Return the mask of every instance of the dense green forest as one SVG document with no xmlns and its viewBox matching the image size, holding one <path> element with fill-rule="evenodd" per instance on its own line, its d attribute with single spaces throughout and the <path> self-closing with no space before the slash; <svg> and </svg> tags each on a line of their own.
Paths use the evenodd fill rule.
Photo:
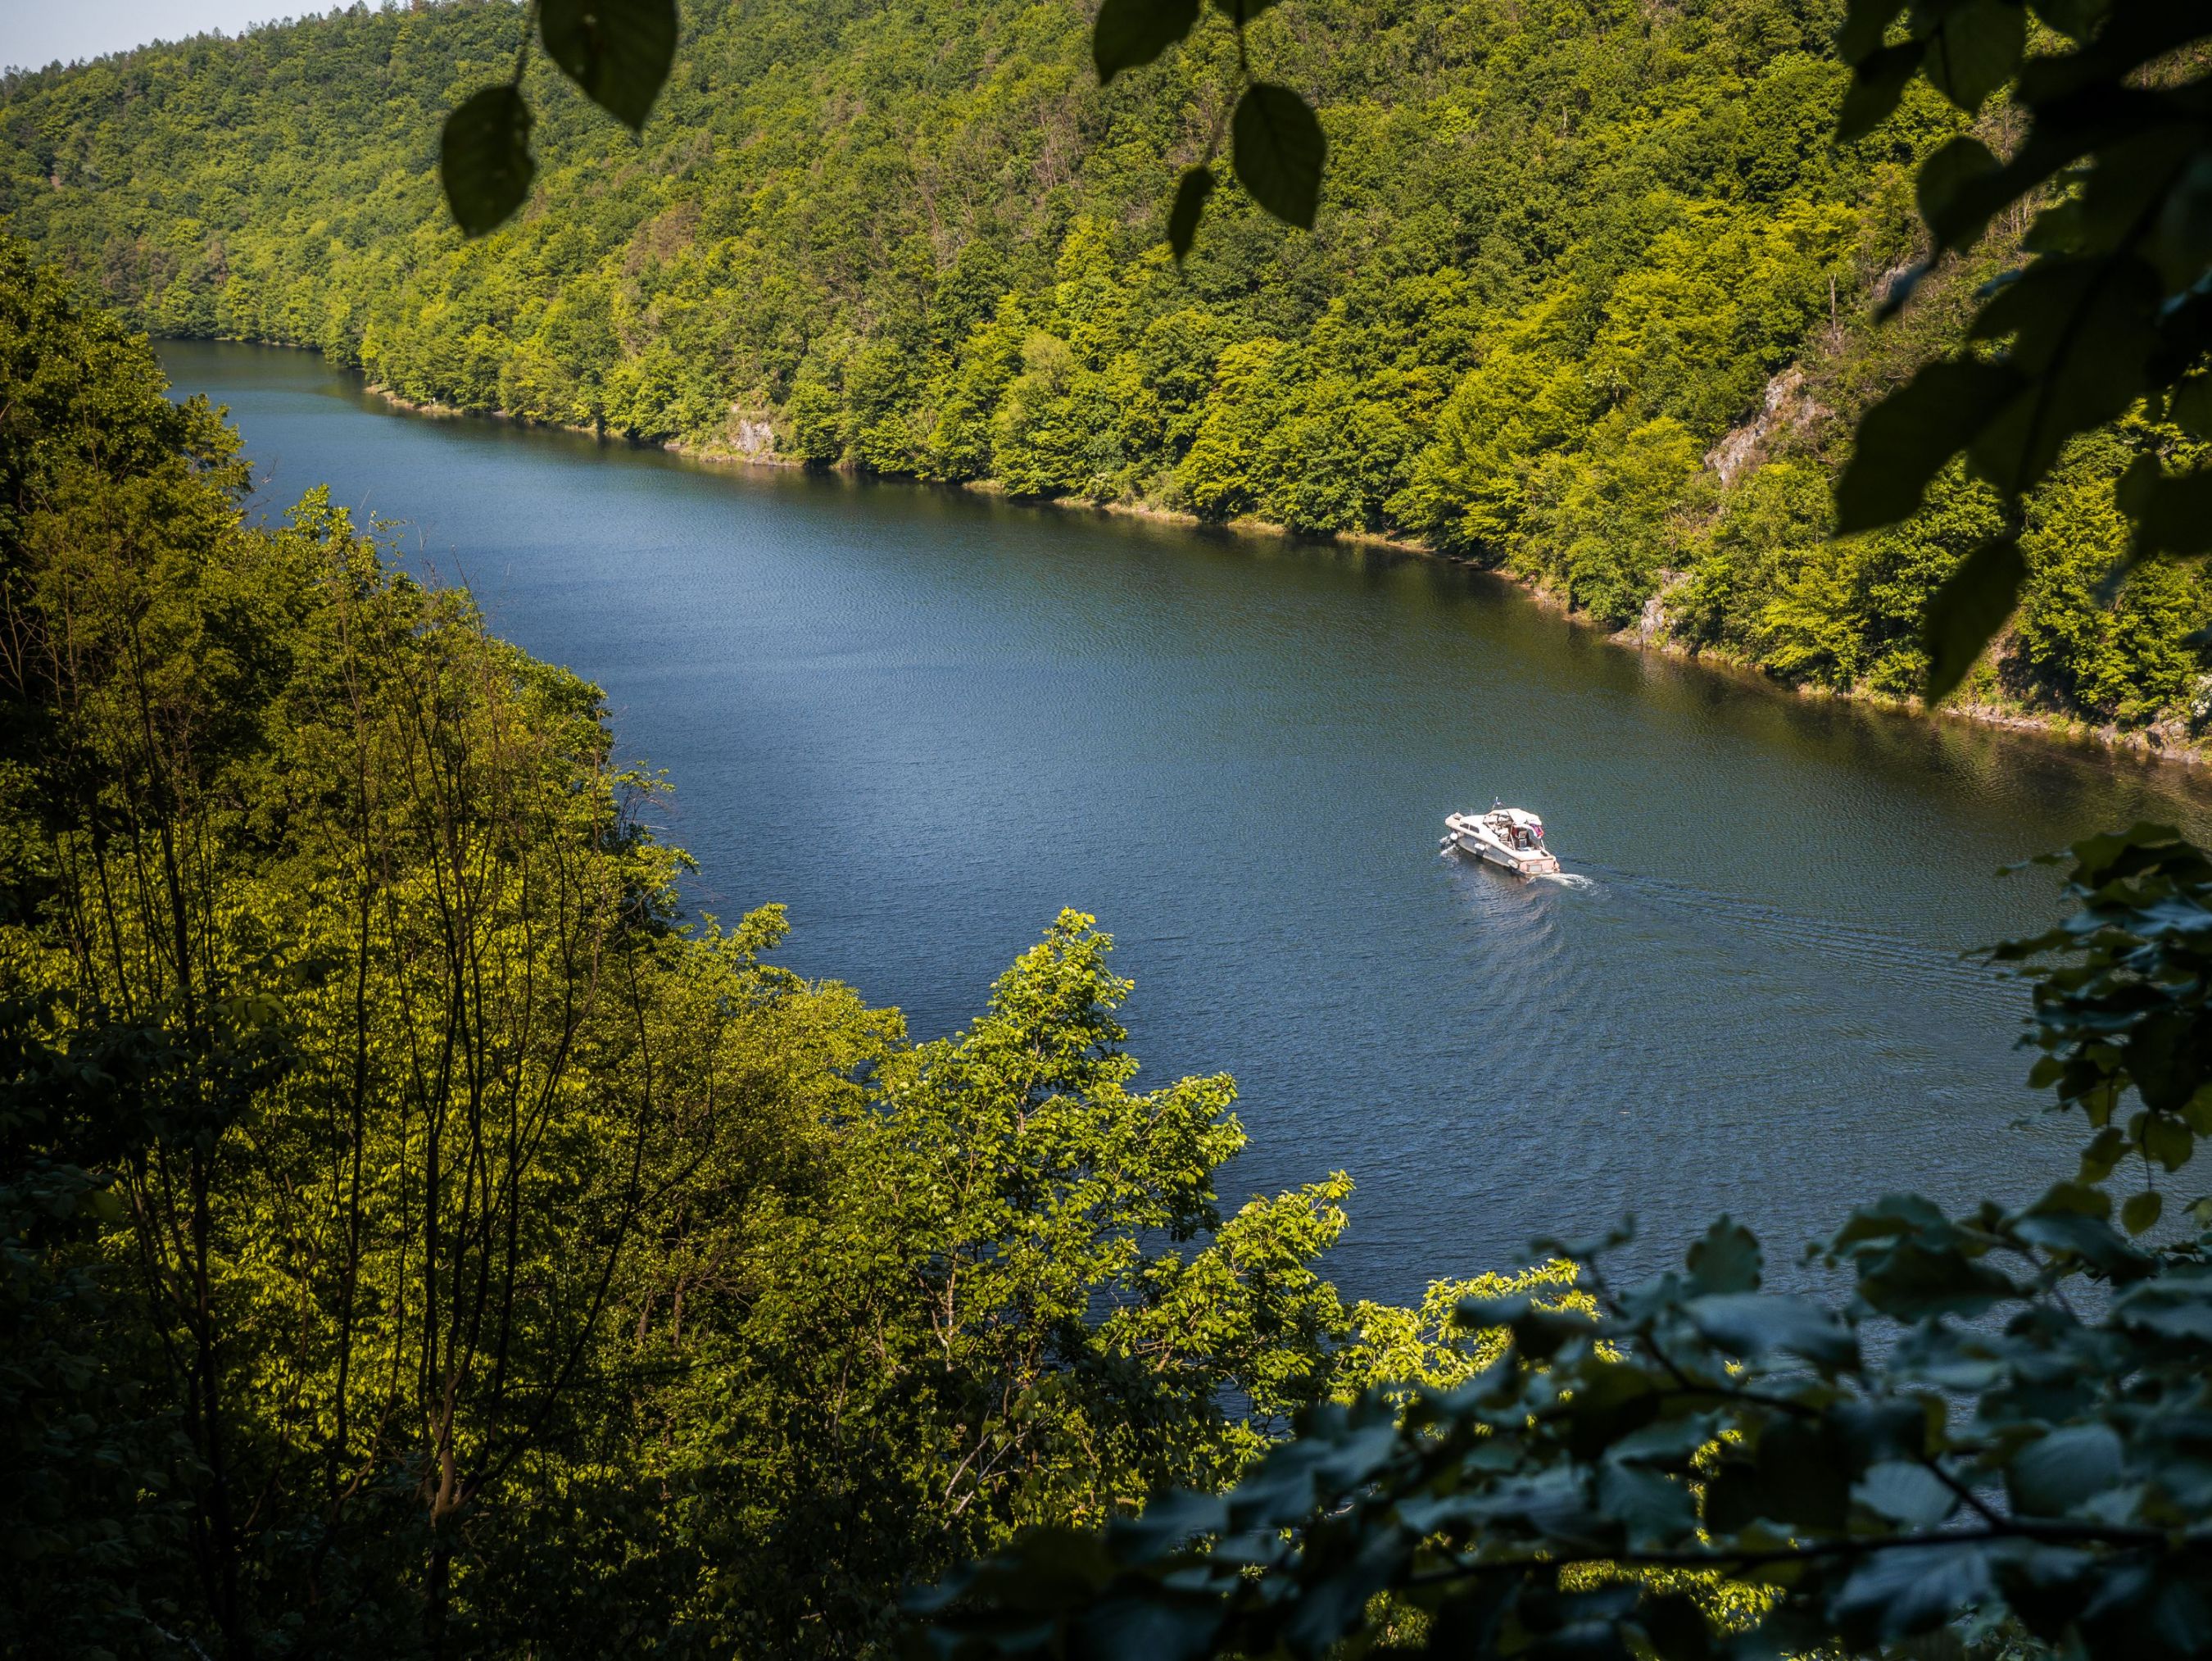
<svg viewBox="0 0 2212 1661">
<path fill-rule="evenodd" d="M 641 824 L 649 781 L 615 769 L 598 691 L 487 636 L 467 597 L 410 581 L 319 491 L 273 526 L 246 520 L 235 437 L 201 401 L 172 405 L 148 345 L 11 243 L 0 251 L 0 1654 L 852 1653 L 885 1632 L 896 1592 L 1036 1521 L 1092 1525 L 1165 1485 L 1227 1481 L 1304 1405 L 1383 1381 L 1464 1377 L 1487 1342 L 1449 1330 L 1449 1283 L 1418 1311 L 1345 1304 L 1315 1266 L 1346 1223 L 1341 1175 L 1224 1214 L 1213 1176 L 1243 1142 L 1225 1076 L 1134 1092 L 1106 939 L 1085 916 L 1060 916 L 949 1040 L 910 1043 L 896 1013 L 774 966 L 781 913 L 679 927 L 672 885 L 684 859 Z"/>
<path fill-rule="evenodd" d="M 1841 145 L 1832 136 L 1848 76 L 1830 46 L 1841 8 L 1825 0 L 1576 0 L 1389 7 L 1336 0 L 1268 10 L 1250 29 L 1261 65 L 1316 98 L 1332 141 L 1325 201 L 1312 234 L 1285 228 L 1225 188 L 1182 267 L 1164 244 L 1167 188 L 1216 121 L 1228 33 L 1201 30 L 1153 67 L 1096 86 L 1085 9 L 1071 3 L 690 4 L 675 70 L 640 142 L 593 110 L 545 64 L 534 70 L 538 197 L 508 228 L 465 245 L 441 214 L 434 160 L 444 112 L 514 61 L 520 14 L 489 2 L 340 15 L 11 78 L 0 204 L 16 231 L 152 330 L 314 345 L 402 397 L 731 453 L 774 449 L 808 462 L 1329 532 L 1407 538 L 1533 579 L 1592 618 L 1814 685 L 1911 696 L 1926 669 L 1917 630 L 1929 595 L 2004 511 L 1996 496 L 1954 471 L 1908 525 L 1832 543 L 1829 486 L 1856 415 L 1960 330 L 1977 283 L 2014 259 L 2021 222 L 1924 284 L 1902 323 L 1876 326 L 1871 305 L 1918 250 L 1912 169 L 1967 120 L 1920 83 L 1875 136 Z M 2112 485 L 2131 456 L 2180 437 L 2139 421 L 2077 445 L 2027 508 L 2025 603 L 1974 697 L 2186 739 L 2212 708 L 2195 631 L 2212 618 L 2212 591 L 2192 569 L 2160 564 L 2106 593 L 2099 579 L 2125 539 Z M 1978 125 L 2001 143 L 2011 113 L 1994 106 Z"/>
</svg>

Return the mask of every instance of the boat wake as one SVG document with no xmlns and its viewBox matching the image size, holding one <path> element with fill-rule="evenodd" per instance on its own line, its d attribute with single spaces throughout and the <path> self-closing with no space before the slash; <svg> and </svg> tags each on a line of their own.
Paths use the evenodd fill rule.
<svg viewBox="0 0 2212 1661">
<path fill-rule="evenodd" d="M 1687 935 L 1703 937 L 1720 946 L 1728 964 L 1740 972 L 1757 959 L 1786 965 L 1794 984 L 1812 961 L 1869 984 L 1912 985 L 1939 995 L 1953 1016 L 1966 1007 L 2015 1017 L 2021 995 L 2010 975 L 1971 952 L 1937 946 L 1881 928 L 1794 912 L 1779 906 L 1704 889 L 1687 882 L 1606 870 L 1607 892 L 1632 906 L 1640 900 L 1654 917 L 1663 916 Z"/>
<path fill-rule="evenodd" d="M 1539 874 L 1534 879 L 1578 891 L 1591 891 L 1598 885 L 1593 878 L 1578 873 L 1561 872 Z"/>
</svg>

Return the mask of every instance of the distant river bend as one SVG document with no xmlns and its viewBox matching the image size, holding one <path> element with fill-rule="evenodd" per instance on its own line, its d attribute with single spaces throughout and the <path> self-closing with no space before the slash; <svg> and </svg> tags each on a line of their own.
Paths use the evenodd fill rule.
<svg viewBox="0 0 2212 1661">
<path fill-rule="evenodd" d="M 1722 1209 L 1752 1221 L 1783 1260 L 1863 1198 L 1910 1185 L 1950 1201 L 2024 1196 L 2069 1167 L 2067 1128 L 2033 1123 L 2016 1037 L 2024 994 L 1960 953 L 2047 919 L 2051 879 L 1995 876 L 1999 866 L 2141 817 L 2212 832 L 2207 801 L 2188 774 L 1996 732 L 1796 699 L 1593 639 L 1497 581 L 1423 560 L 1052 512 L 924 488 L 694 465 L 658 452 L 480 420 L 425 421 L 392 412 L 312 355 L 241 345 L 164 344 L 175 387 L 230 405 L 273 513 L 319 482 L 340 502 L 403 523 L 410 562 L 472 587 L 498 632 L 605 687 L 622 751 L 667 770 L 678 789 L 667 830 L 702 862 L 691 903 L 724 916 L 781 900 L 795 924 L 783 961 L 903 1007 L 917 1035 L 949 1031 L 981 1005 L 989 982 L 1065 904 L 1097 914 L 1139 986 L 1127 1017 L 1148 1081 L 1192 1071 L 1234 1073 L 1253 1146 L 1229 1171 L 1225 1200 L 1348 1169 L 1359 1185 L 1334 1272 L 1350 1293 L 1411 1299 L 1428 1279 L 1512 1263 L 1537 1233 L 1590 1232 L 1635 1213 L 1642 1260 L 1656 1262 Z M 1443 814 L 1497 797 L 1540 811 L 1573 882 L 1524 884 L 1436 855 Z"/>
</svg>

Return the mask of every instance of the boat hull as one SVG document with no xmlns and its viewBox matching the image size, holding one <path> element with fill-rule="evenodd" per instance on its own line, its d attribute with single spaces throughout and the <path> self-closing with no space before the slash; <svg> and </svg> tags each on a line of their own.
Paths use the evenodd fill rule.
<svg viewBox="0 0 2212 1661">
<path fill-rule="evenodd" d="M 1454 825 L 1449 831 L 1449 844 L 1459 853 L 1524 878 L 1559 873 L 1560 867 L 1558 859 L 1547 852 L 1524 851 L 1510 849 L 1468 830 Z"/>
</svg>

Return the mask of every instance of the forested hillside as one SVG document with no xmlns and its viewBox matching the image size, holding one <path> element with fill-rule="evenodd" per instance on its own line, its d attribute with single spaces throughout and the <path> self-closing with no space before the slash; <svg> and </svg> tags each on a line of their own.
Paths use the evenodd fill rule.
<svg viewBox="0 0 2212 1661">
<path fill-rule="evenodd" d="M 16 77 L 6 92 L 4 210 L 21 234 L 98 283 L 148 328 L 316 345 L 404 397 L 730 452 L 762 445 L 811 462 L 1338 532 L 1400 536 L 1516 570 L 1598 619 L 1756 665 L 1783 678 L 1902 697 L 1921 684 L 1918 619 L 1941 579 L 1998 520 L 1996 498 L 1955 477 L 1902 529 L 1832 544 L 1826 490 L 1855 414 L 1958 326 L 1972 286 L 2005 264 L 2022 228 L 2003 228 L 1977 269 L 1946 271 L 1898 325 L 1872 323 L 1873 300 L 1915 251 L 1911 167 L 1963 120 L 1923 85 L 1876 137 L 1839 148 L 1832 136 L 1846 76 L 1828 45 L 1840 9 L 1825 0 L 1386 5 L 1318 0 L 1270 10 L 1252 30 L 1261 68 L 1316 99 L 1333 147 L 1316 231 L 1289 231 L 1223 189 L 1183 269 L 1163 242 L 1173 170 L 1204 151 L 1231 37 L 1217 28 L 1102 91 L 1089 64 L 1087 9 L 1072 0 L 689 5 L 676 70 L 640 143 L 540 68 L 538 193 L 514 225 L 465 246 L 444 216 L 433 173 L 437 125 L 456 100 L 513 62 L 520 15 L 490 3 L 347 15 Z M 2159 565 L 2110 595 L 2096 581 L 2124 540 L 2110 490 L 2142 432 L 2083 443 L 2030 506 L 2026 603 L 1979 697 L 2183 737 L 2212 707 L 2191 633 L 2212 618 L 2212 591 L 2191 571 Z"/>
</svg>

